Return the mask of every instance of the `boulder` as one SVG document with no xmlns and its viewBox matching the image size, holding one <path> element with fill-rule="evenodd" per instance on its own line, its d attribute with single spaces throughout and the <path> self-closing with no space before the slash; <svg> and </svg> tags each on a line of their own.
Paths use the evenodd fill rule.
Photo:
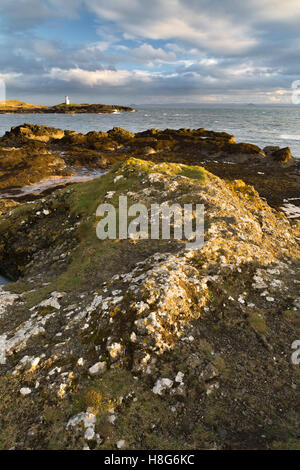
<svg viewBox="0 0 300 470">
<path fill-rule="evenodd" d="M 146 146 L 142 148 L 140 152 L 141 155 L 148 155 L 155 154 L 156 152 L 153 148 L 149 146 Z"/>
<path fill-rule="evenodd" d="M 263 148 L 263 152 L 264 151 L 266 155 L 269 155 L 278 150 L 280 150 L 280 147 L 278 146 L 267 146 Z"/>
<path fill-rule="evenodd" d="M 64 137 L 64 131 L 56 128 L 25 123 L 20 126 L 12 127 L 10 131 L 6 132 L 4 136 L 0 139 L 1 143 L 7 144 L 11 143 L 15 145 L 21 145 L 28 142 L 29 140 L 34 141 L 44 142 L 48 142 L 53 139 L 60 139 Z"/>
<path fill-rule="evenodd" d="M 221 147 L 221 156 L 232 161 L 236 163 L 258 162 L 262 161 L 265 157 L 265 153 L 257 146 L 252 144 L 244 143 L 227 143 Z"/>
<path fill-rule="evenodd" d="M 291 166 L 295 164 L 295 158 L 292 156 L 291 151 L 289 147 L 286 147 L 275 151 L 270 154 L 270 158 L 275 162 L 277 162 L 282 166 L 287 167 Z"/>
</svg>

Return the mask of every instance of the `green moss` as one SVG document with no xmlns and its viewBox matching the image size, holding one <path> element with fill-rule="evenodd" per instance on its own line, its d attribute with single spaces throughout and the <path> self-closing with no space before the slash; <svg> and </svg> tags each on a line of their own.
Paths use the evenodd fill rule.
<svg viewBox="0 0 300 470">
<path fill-rule="evenodd" d="M 283 313 L 283 315 L 284 319 L 292 323 L 296 328 L 300 328 L 300 312 L 299 312 L 292 310 L 285 310 Z"/>
<path fill-rule="evenodd" d="M 195 166 L 180 165 L 182 172 L 181 171 L 182 176 L 185 176 L 189 178 L 198 180 L 198 182 L 202 182 L 205 180 L 207 173 L 205 169 L 201 167 Z"/>
<path fill-rule="evenodd" d="M 66 107 L 66 108 L 70 106 L 75 107 L 73 106 L 80 107 L 84 107 L 88 105 L 89 104 L 76 104 L 72 103 L 66 104 L 67 103 L 62 103 L 55 106 L 60 107 L 64 107 L 62 108 Z"/>
<path fill-rule="evenodd" d="M 261 315 L 254 313 L 253 313 L 249 316 L 248 320 L 250 325 L 253 329 L 259 333 L 263 334 L 267 333 L 268 329 L 266 323 L 264 319 Z"/>
<path fill-rule="evenodd" d="M 198 345 L 201 352 L 209 358 L 211 358 L 211 354 L 214 349 L 212 345 L 206 340 L 205 339 L 201 339 L 199 342 L 199 345 Z"/>
<path fill-rule="evenodd" d="M 121 165 L 117 164 L 111 172 L 98 178 L 97 178 L 85 183 L 73 185 L 67 188 L 71 193 L 68 199 L 72 214 L 88 215 L 94 215 L 99 204 L 106 202 L 113 203 L 114 199 L 110 199 L 109 201 L 105 201 L 105 196 L 107 192 L 112 190 L 117 191 L 120 193 L 130 189 L 138 187 L 140 184 L 140 178 L 136 175 L 129 176 L 120 180 L 115 185 L 113 181 L 118 174 Z M 115 201 L 118 202 L 117 195 Z"/>
<path fill-rule="evenodd" d="M 192 438 L 194 441 L 194 448 L 201 449 L 207 449 L 211 450 L 213 448 L 216 438 L 215 434 L 209 427 L 204 425 L 205 424 L 198 424 L 194 430 L 192 434 Z"/>
<path fill-rule="evenodd" d="M 156 164 L 151 161 L 146 161 L 137 159 L 132 157 L 126 161 L 123 165 L 124 171 L 128 170 L 135 171 L 139 172 L 140 171 L 148 173 L 160 173 L 165 174 L 171 176 L 185 176 L 189 178 L 204 181 L 207 175 L 206 171 L 203 167 L 184 165 L 185 164 L 167 163 L 162 163 Z"/>
<path fill-rule="evenodd" d="M 300 439 L 290 439 L 286 442 L 279 442 L 275 441 L 272 445 L 272 450 L 300 450 Z"/>
<path fill-rule="evenodd" d="M 30 308 L 36 305 L 46 298 L 47 295 L 53 291 L 53 289 L 52 285 L 48 285 L 34 290 L 33 291 L 25 292 L 23 296 L 23 300 L 25 301 L 27 307 Z"/>
<path fill-rule="evenodd" d="M 214 357 L 214 364 L 218 371 L 221 373 L 226 371 L 226 365 L 224 360 L 223 357 L 218 354 L 217 353 Z"/>
<path fill-rule="evenodd" d="M 9 290 L 9 292 L 17 294 L 25 293 L 27 291 L 31 290 L 33 286 L 33 284 L 25 281 L 17 281 L 13 283 L 9 283 L 9 286 L 7 286 L 7 290 Z"/>
<path fill-rule="evenodd" d="M 172 429 L 175 423 L 174 416 L 170 409 L 162 399 L 154 395 L 151 390 L 145 388 L 135 380 L 129 371 L 115 370 L 111 370 L 104 377 L 93 380 L 93 389 L 98 392 L 85 395 L 91 398 L 90 405 L 98 405 L 98 423 L 99 429 L 105 437 L 106 432 L 110 434 L 110 439 L 104 442 L 101 448 L 110 449 L 115 448 L 116 442 L 120 439 L 124 439 L 128 447 L 138 449 L 180 449 L 184 447 L 184 439 L 179 438 L 173 434 Z M 115 410 L 119 408 L 117 427 L 113 428 L 107 424 L 108 411 L 112 406 Z M 122 396 L 122 403 L 119 402 Z"/>
</svg>

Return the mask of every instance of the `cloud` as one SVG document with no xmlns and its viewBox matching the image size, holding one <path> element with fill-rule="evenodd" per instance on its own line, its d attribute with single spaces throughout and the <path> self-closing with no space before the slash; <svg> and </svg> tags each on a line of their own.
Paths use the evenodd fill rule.
<svg viewBox="0 0 300 470">
<path fill-rule="evenodd" d="M 161 48 L 155 48 L 149 44 L 144 43 L 137 48 L 133 48 L 130 52 L 131 59 L 136 59 L 141 62 L 147 63 L 148 61 L 163 62 L 168 62 L 176 60 L 176 55 L 174 52 L 170 52 L 166 51 Z"/>
<path fill-rule="evenodd" d="M 258 18 L 268 22 L 278 21 L 283 22 L 298 22 L 300 17 L 299 0 L 284 0 L 286 1 L 278 0 L 250 0 L 249 5 L 251 8 L 252 14 L 257 13 L 256 19 Z"/>
<path fill-rule="evenodd" d="M 45 58 L 56 58 L 58 55 L 58 51 L 54 44 L 52 42 L 38 39 L 34 41 L 33 42 L 32 49 L 36 54 L 37 56 Z"/>
<path fill-rule="evenodd" d="M 111 87 L 122 86 L 134 81 L 151 82 L 151 76 L 146 72 L 140 71 L 118 70 L 100 70 L 90 71 L 77 68 L 67 70 L 56 68 L 52 68 L 50 72 L 47 76 L 53 80 L 54 79 L 70 82 L 74 81 L 90 87 L 105 85 Z"/>
<path fill-rule="evenodd" d="M 6 82 L 4 83 L 9 83 L 13 81 L 22 76 L 22 74 L 21 73 L 17 73 L 11 72 L 13 73 L 0 73 L 0 80 Z"/>
<path fill-rule="evenodd" d="M 0 5 L 0 16 L 4 20 L 3 25 L 6 30 L 23 31 L 35 26 L 38 26 L 42 23 L 50 19 L 59 17 L 76 18 L 78 14 L 79 7 L 83 4 L 83 0 L 14 0 L 1 0 Z"/>
<path fill-rule="evenodd" d="M 0 0 L 1 45 L 0 70 L 7 83 L 10 94 L 21 93 L 33 102 L 33 96 L 45 93 L 54 100 L 66 89 L 82 98 L 99 94 L 119 102 L 145 100 L 193 101 L 227 99 L 263 100 L 275 102 L 289 99 L 289 94 L 277 90 L 288 90 L 292 81 L 300 78 L 300 32 L 299 27 L 300 15 L 299 0 L 248 0 L 244 2 L 237 0 L 129 0 L 63 0 Z"/>
<path fill-rule="evenodd" d="M 256 44 L 256 39 L 252 35 L 246 23 L 235 23 L 222 7 L 219 15 L 217 9 L 206 8 L 209 3 L 204 1 L 184 0 L 154 0 L 150 3 L 145 0 L 135 1 L 137 0 L 115 0 L 112 4 L 108 4 L 106 0 L 86 0 L 86 6 L 100 18 L 108 20 L 122 27 L 126 38 L 142 37 L 157 40 L 162 39 L 167 40 L 178 39 L 200 47 L 204 47 L 214 51 L 241 52 Z"/>
</svg>

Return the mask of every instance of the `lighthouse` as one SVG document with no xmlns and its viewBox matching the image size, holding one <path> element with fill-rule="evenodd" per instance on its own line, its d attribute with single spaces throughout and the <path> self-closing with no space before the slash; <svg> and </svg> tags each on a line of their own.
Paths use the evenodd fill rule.
<svg viewBox="0 0 300 470">
<path fill-rule="evenodd" d="M 70 101 L 68 96 L 65 96 L 65 104 L 68 105 L 70 104 Z"/>
</svg>

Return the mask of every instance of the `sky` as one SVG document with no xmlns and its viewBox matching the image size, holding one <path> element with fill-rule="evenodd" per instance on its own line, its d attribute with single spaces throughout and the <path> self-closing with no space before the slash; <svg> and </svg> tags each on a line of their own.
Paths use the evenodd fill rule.
<svg viewBox="0 0 300 470">
<path fill-rule="evenodd" d="M 39 104 L 56 104 L 64 101 L 64 96 L 69 95 L 71 102 L 82 103 L 132 104 L 205 103 L 267 103 L 272 104 L 291 103 L 292 83 L 300 78 L 300 0 L 294 0 L 53 0 L 0 0 L 0 82 L 5 83 L 7 99 L 18 99 Z"/>
</svg>

